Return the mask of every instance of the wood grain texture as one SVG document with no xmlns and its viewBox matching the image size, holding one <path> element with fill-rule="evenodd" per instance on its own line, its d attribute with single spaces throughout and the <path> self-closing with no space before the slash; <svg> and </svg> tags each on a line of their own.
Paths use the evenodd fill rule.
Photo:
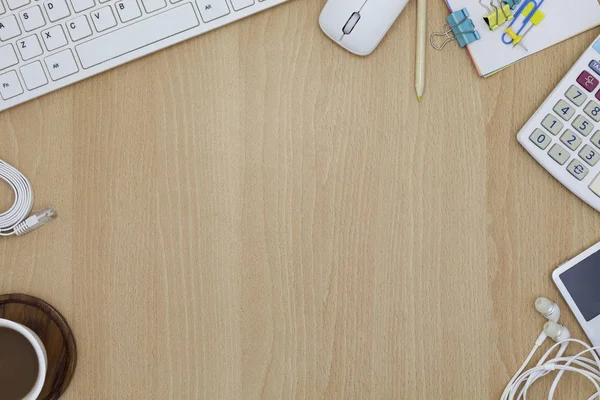
<svg viewBox="0 0 600 400">
<path fill-rule="evenodd" d="M 0 293 L 27 292 L 47 300 L 63 312 L 75 332 L 79 350 L 79 366 L 65 399 L 496 399 L 541 330 L 543 322 L 532 306 L 538 295 L 560 299 L 549 274 L 561 262 L 599 240 L 600 216 L 551 178 L 517 143 L 516 133 L 599 32 L 594 30 L 525 60 L 489 79 L 478 79 L 466 53 L 453 46 L 441 53 L 428 49 L 426 93 L 420 106 L 414 98 L 415 2 L 411 1 L 378 50 L 370 58 L 355 58 L 323 36 L 316 21 L 325 1 L 295 0 L 261 14 L 158 53 L 0 114 L 1 157 L 21 169 L 33 182 L 38 207 L 53 204 L 61 215 L 50 225 L 22 238 L 0 240 Z M 591 389 L 579 380 L 565 380 L 561 399 L 587 398 Z M 430 3 L 429 31 L 441 27 L 447 11 L 442 1 Z M 566 311 L 564 321 L 576 336 L 583 337 L 573 317 Z"/>
</svg>

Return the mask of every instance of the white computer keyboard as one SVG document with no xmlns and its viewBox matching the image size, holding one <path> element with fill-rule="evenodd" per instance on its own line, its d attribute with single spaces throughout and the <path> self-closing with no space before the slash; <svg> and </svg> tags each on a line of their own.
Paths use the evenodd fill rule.
<svg viewBox="0 0 600 400">
<path fill-rule="evenodd" d="M 11 107 L 132 60 L 245 17 L 286 1 L 282 0 L 52 0 L 0 0 L 0 112 Z"/>
<path fill-rule="evenodd" d="M 518 140 L 533 157 L 560 182 L 588 204 L 600 212 L 600 37 L 598 37 L 571 69 L 542 105 L 525 125 L 518 134 Z"/>
</svg>

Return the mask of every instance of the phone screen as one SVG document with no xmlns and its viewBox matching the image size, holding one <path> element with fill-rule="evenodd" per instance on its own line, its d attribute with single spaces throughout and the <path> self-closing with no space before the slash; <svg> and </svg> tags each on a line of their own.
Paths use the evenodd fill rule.
<svg viewBox="0 0 600 400">
<path fill-rule="evenodd" d="M 587 323 L 600 315 L 600 250 L 561 274 L 560 278 L 585 319 Z"/>
</svg>

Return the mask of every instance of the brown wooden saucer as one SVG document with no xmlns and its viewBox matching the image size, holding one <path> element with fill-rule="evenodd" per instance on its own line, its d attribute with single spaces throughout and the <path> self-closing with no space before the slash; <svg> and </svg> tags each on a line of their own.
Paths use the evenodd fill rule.
<svg viewBox="0 0 600 400">
<path fill-rule="evenodd" d="M 27 326 L 39 336 L 46 348 L 48 359 L 48 368 L 45 383 L 39 399 L 44 400 L 56 400 L 63 394 L 71 382 L 77 364 L 77 349 L 73 334 L 68 324 L 62 315 L 49 304 L 38 298 L 22 294 L 0 295 L 0 318 L 7 319 Z"/>
</svg>

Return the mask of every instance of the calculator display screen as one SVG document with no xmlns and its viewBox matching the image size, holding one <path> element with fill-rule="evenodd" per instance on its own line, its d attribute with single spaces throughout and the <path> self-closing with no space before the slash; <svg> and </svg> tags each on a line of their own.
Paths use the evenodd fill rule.
<svg viewBox="0 0 600 400">
<path fill-rule="evenodd" d="M 600 315 L 600 250 L 561 274 L 560 278 L 585 319 L 587 323 Z"/>
</svg>

